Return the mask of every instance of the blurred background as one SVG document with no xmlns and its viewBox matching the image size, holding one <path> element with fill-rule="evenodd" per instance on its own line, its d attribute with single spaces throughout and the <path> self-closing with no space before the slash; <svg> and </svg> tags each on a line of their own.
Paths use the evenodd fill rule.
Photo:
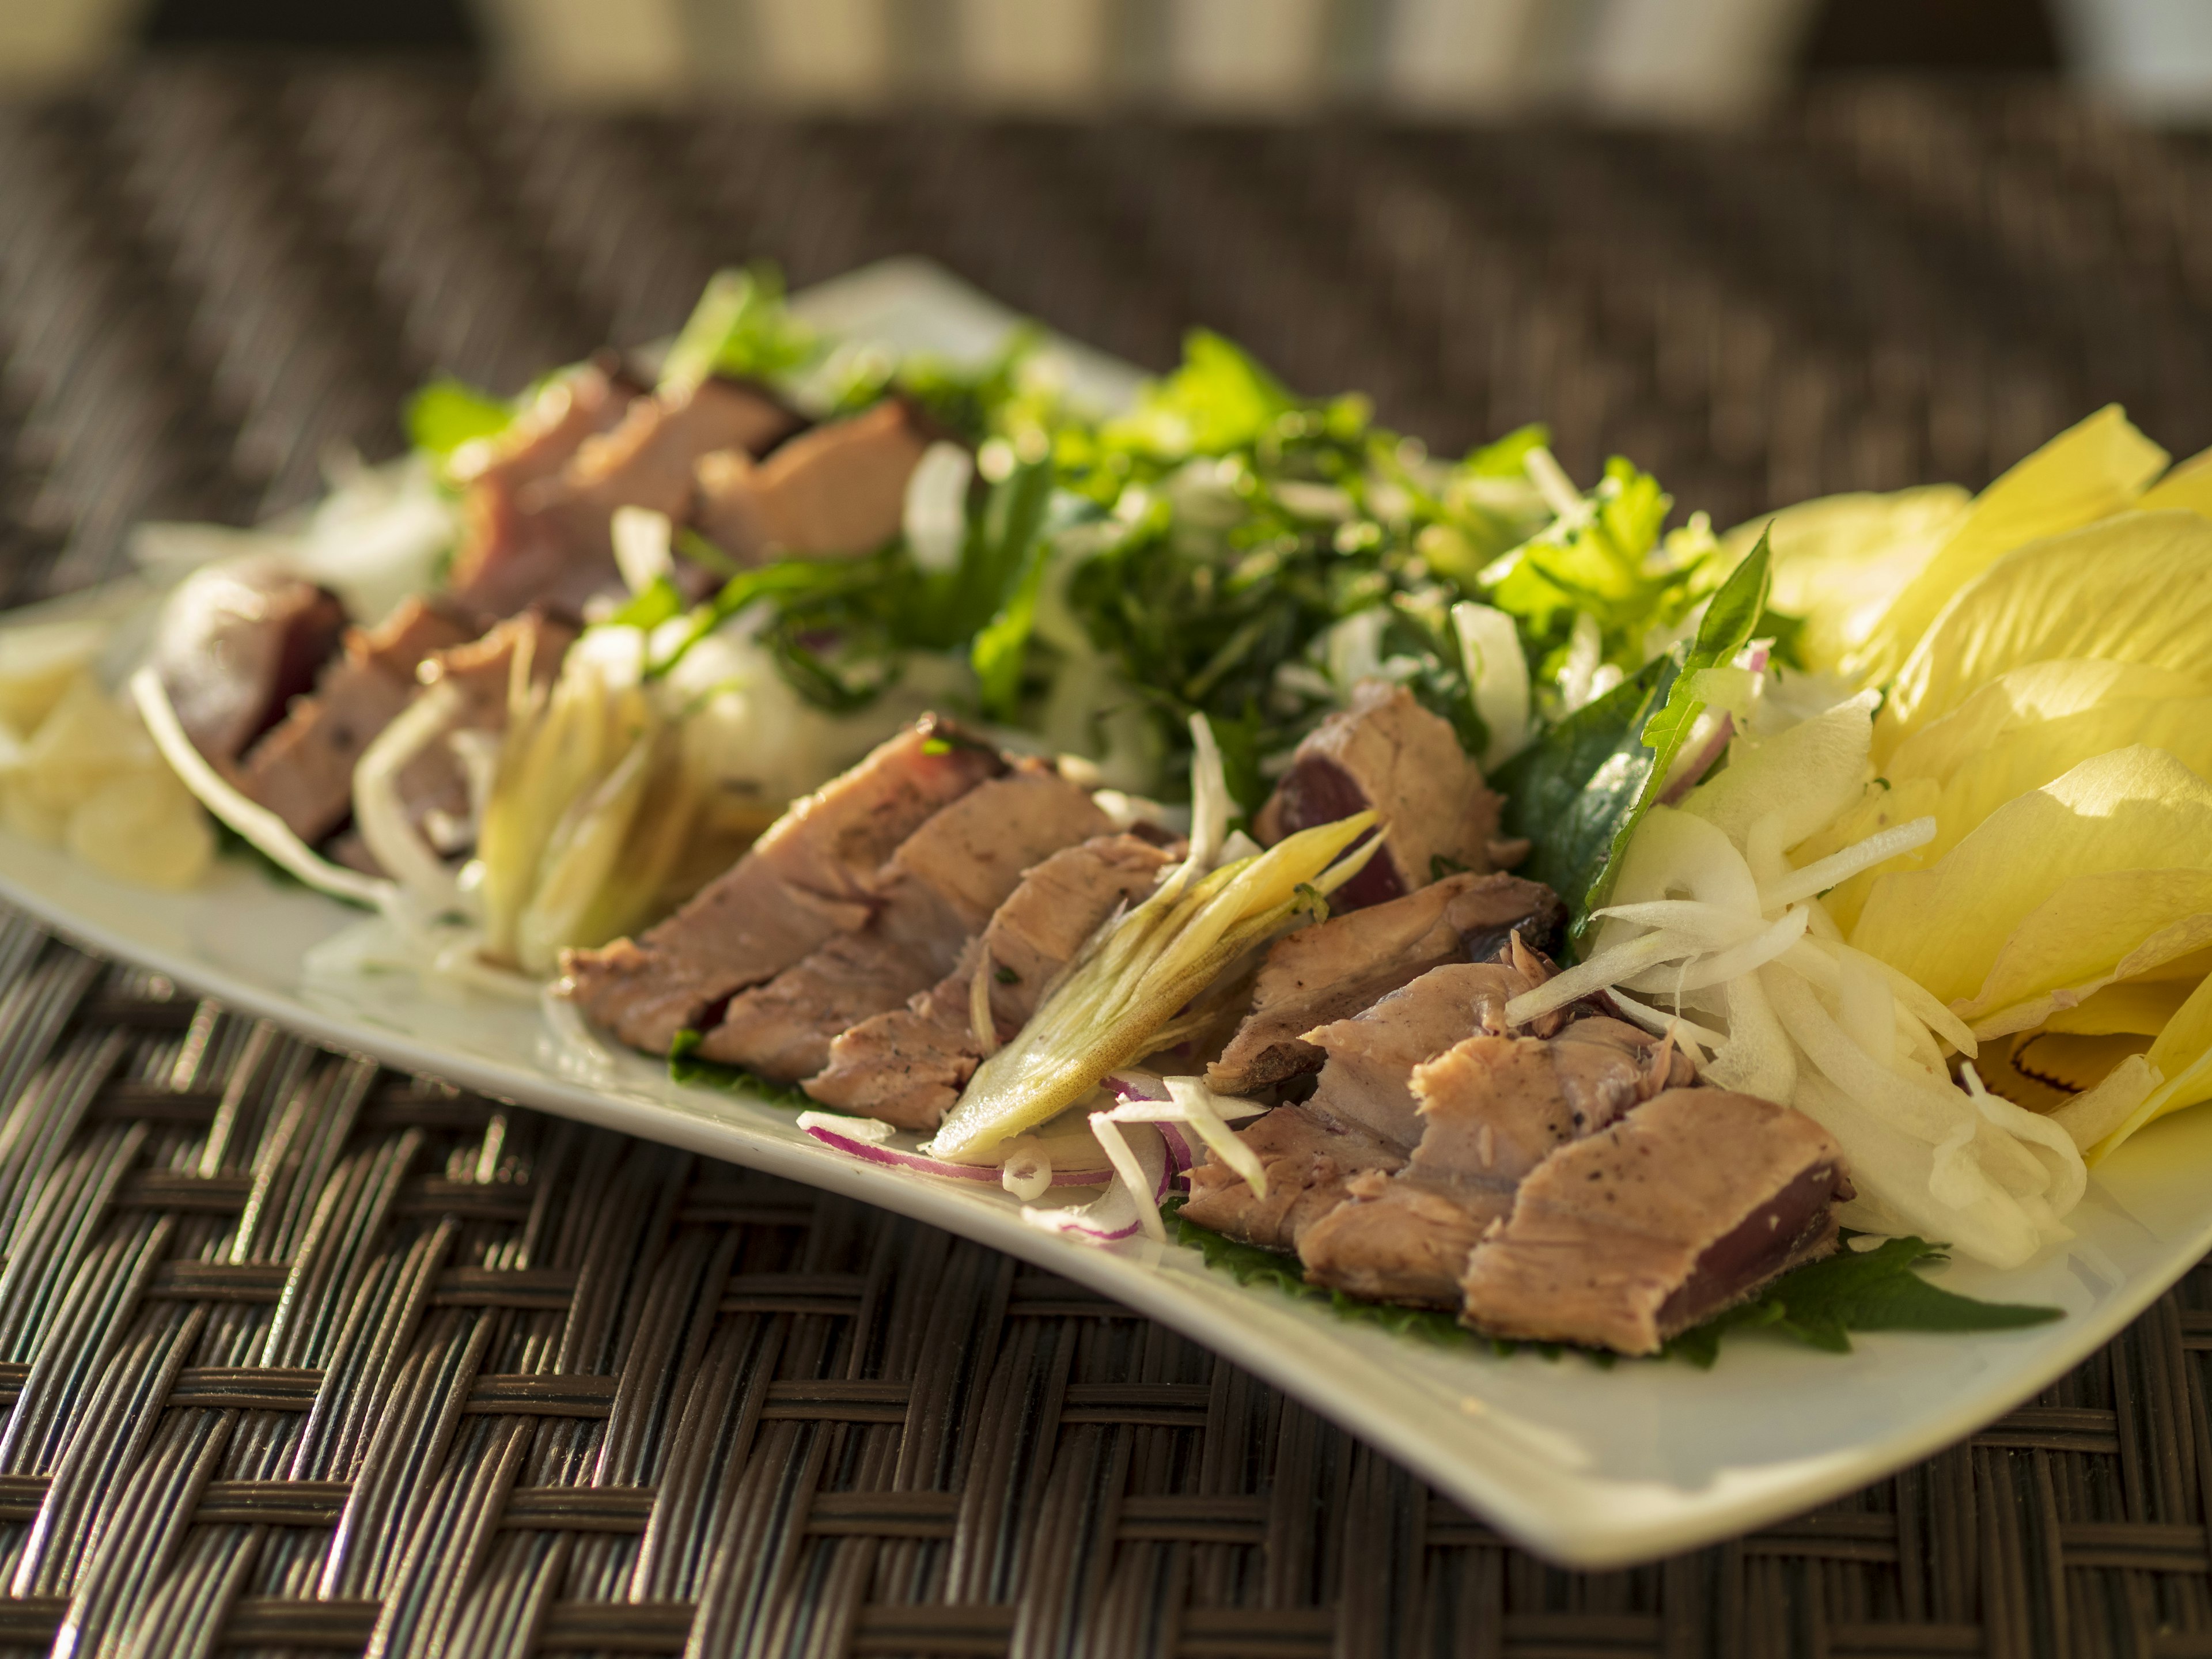
<svg viewBox="0 0 2212 1659">
<path fill-rule="evenodd" d="M 1807 76 L 1867 70 L 2061 73 L 2136 111 L 2171 118 L 2212 111 L 2212 6 L 2201 0 L 0 0 L 0 71 L 19 82 L 64 82 L 145 50 L 216 44 L 472 55 L 505 84 L 550 99 L 639 103 L 734 96 L 778 106 L 861 110 L 901 104 L 1066 112 L 1131 106 L 1261 117 L 1345 106 L 1439 120 L 1493 118 L 1545 106 L 1674 120 L 1724 120 L 1757 112 Z"/>
<path fill-rule="evenodd" d="M 717 266 L 767 258 L 799 285 L 893 254 L 922 253 L 1066 332 L 1157 370 L 1198 323 L 1239 337 L 1303 391 L 1364 390 L 1385 422 L 1449 453 L 1535 419 L 1578 477 L 1626 453 L 1723 525 L 1811 494 L 1950 479 L 1977 487 L 2068 422 L 2113 399 L 2179 456 L 2212 444 L 2212 0 L 0 0 L 0 602 L 83 584 L 116 569 L 142 518 L 251 521 L 313 498 L 331 465 L 396 453 L 401 400 L 434 372 L 513 392 L 548 366 L 672 331 Z"/>
</svg>

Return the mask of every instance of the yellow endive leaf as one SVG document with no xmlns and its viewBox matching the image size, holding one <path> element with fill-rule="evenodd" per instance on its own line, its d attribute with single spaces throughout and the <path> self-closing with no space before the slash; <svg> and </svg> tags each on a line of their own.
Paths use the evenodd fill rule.
<svg viewBox="0 0 2212 1659">
<path fill-rule="evenodd" d="M 1998 808 L 1942 859 L 1924 868 L 1887 873 L 1875 881 L 1851 936 L 1851 944 L 1891 963 L 1956 1007 L 1969 1022 L 2032 994 L 2066 987 L 2080 968 L 2111 967 L 2154 930 L 2182 914 L 2161 896 L 2136 896 L 2110 915 L 2083 916 L 2084 929 L 2076 939 L 2041 939 L 2032 970 L 2017 959 L 1995 987 L 1987 982 L 2022 924 L 2064 891 L 2094 877 L 2212 872 L 2212 785 L 2164 750 L 2133 746 L 2095 757 Z"/>
<path fill-rule="evenodd" d="M 2048 1019 L 2042 1029 L 2048 1032 L 2095 1036 L 2124 1033 L 2153 1036 L 2163 1030 L 2196 988 L 2191 981 L 2153 978 L 2116 982 L 2095 993 L 2076 1006 L 2059 1010 Z"/>
<path fill-rule="evenodd" d="M 2203 778 L 2212 778 L 2212 696 L 2159 700 L 2130 699 L 2020 728 L 1966 761 L 1945 784 L 1933 811 L 1938 825 L 1936 837 L 1922 849 L 1924 864 L 1933 864 L 2004 804 L 2060 777 L 2085 760 L 2134 744 L 2169 753 Z"/>
<path fill-rule="evenodd" d="M 1877 832 L 1935 814 L 1941 796 L 1940 787 L 1933 780 L 1920 778 L 1890 783 L 1879 780 L 1869 786 L 1859 801 L 1822 830 L 1789 851 L 1792 867 L 1802 868 Z M 1924 846 L 1911 848 L 1846 880 L 1822 896 L 1822 902 L 1835 921 L 1847 934 L 1854 927 L 1874 883 L 1888 872 L 1920 869 L 1929 860 Z"/>
<path fill-rule="evenodd" d="M 2032 544 L 2002 557 L 1950 602 L 1899 671 L 1876 723 L 1873 755 L 1882 768 L 1912 734 L 1962 706 L 1973 693 L 2016 666 L 2060 659 L 2095 657 L 2201 675 L 2212 661 L 2212 521 L 2190 512 L 2127 514 L 2085 529 Z"/>
<path fill-rule="evenodd" d="M 2133 511 L 2189 510 L 2212 518 L 2212 450 L 2208 450 L 2177 465 L 2132 504 Z"/>
<path fill-rule="evenodd" d="M 2090 710 L 2114 701 L 2201 696 L 2212 693 L 2212 678 L 2145 665 L 2089 657 L 2030 663 L 2010 670 L 1975 691 L 1953 712 L 1918 730 L 1891 754 L 1884 774 L 1893 782 L 1917 776 L 1947 783 L 1960 767 L 2020 729 Z"/>
<path fill-rule="evenodd" d="M 1860 684 L 1885 681 L 1902 664 L 1948 603 L 2002 556 L 2028 542 L 2071 531 L 2121 511 L 2165 470 L 2170 456 L 2130 423 L 2118 404 L 2100 410 L 2019 462 L 1983 491 L 1958 529 L 1890 605 L 1867 639 L 1844 665 Z"/>
<path fill-rule="evenodd" d="M 2087 1151 L 2091 1163 L 2106 1157 L 2144 1125 L 2164 1115 L 2212 1099 L 2212 978 L 2203 981 L 2160 1032 L 2145 1058 L 2158 1080 L 2146 1098 L 2124 1121 Z"/>
<path fill-rule="evenodd" d="M 1972 506 L 1969 493 L 1955 484 L 1937 484 L 1887 493 L 1856 492 L 1808 500 L 1740 526 L 1722 539 L 1730 565 L 1748 555 L 1762 532 L 1769 533 L 1772 574 L 1770 602 L 1778 611 L 1805 619 L 1796 643 L 1799 658 L 1812 671 L 1832 671 L 1865 644 L 1895 597 L 1955 532 Z"/>
<path fill-rule="evenodd" d="M 2069 881 L 2027 917 L 2007 940 L 1976 996 L 1951 1005 L 1981 1039 L 2040 1027 L 2064 1009 L 2078 1006 L 2107 987 L 2136 978 L 2172 979 L 2177 964 L 2212 945 L 2212 872 L 2181 870 L 2139 870 L 2081 876 Z"/>
</svg>

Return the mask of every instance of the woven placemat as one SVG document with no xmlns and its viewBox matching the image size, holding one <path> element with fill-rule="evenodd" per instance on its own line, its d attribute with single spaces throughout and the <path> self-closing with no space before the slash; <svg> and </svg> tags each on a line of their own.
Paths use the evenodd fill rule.
<svg viewBox="0 0 2212 1659">
<path fill-rule="evenodd" d="M 378 1070 L 88 957 L 0 912 L 0 1645 L 26 1651 L 726 1652 L 812 1654 L 2212 1655 L 2211 1461 L 2200 1352 L 2212 1342 L 2212 1285 L 2200 1271 L 2081 1371 L 1971 1443 L 1801 1521 L 1651 1568 L 1575 1576 L 1517 1553 L 1386 1461 L 1188 1340 L 1012 1260 L 841 1199 Z M 1075 335 L 1153 365 L 1195 321 L 1240 335 L 1300 386 L 1369 389 L 1385 417 L 1446 447 L 1541 416 L 1577 473 L 1620 447 L 1723 521 L 1817 490 L 1985 477 L 2094 403 L 2116 397 L 2177 452 L 2212 441 L 2212 157 L 2031 90 L 1825 92 L 1757 137 L 1500 132 L 805 124 L 535 116 L 430 70 L 364 73 L 221 61 L 143 70 L 74 102 L 0 110 L 0 554 L 13 599 L 108 574 L 142 517 L 250 519 L 311 497 L 333 443 L 390 453 L 398 398 L 434 368 L 511 390 L 549 362 L 671 329 L 716 264 L 768 255 L 802 283 L 890 252 L 925 252 Z"/>
</svg>

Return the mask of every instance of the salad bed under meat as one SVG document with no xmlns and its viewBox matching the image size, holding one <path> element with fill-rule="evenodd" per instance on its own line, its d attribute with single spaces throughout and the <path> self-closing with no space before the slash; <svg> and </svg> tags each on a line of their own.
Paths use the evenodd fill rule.
<svg viewBox="0 0 2212 1659">
<path fill-rule="evenodd" d="M 1037 1225 L 1104 1242 L 1176 1227 L 1326 1291 L 1449 1315 L 1489 1335 L 1650 1354 L 1754 1306 L 1764 1322 L 1840 1340 L 1856 1253 L 1887 1285 L 1864 1321 L 1969 1328 L 2039 1316 L 1893 1287 L 1928 1245 L 2012 1267 L 2062 1238 L 2091 1165 L 2157 1115 L 2212 1097 L 2212 464 L 2179 465 L 2110 408 L 2056 438 L 1977 496 L 1950 486 L 1809 501 L 1722 536 L 1625 459 L 1579 488 L 1529 428 L 1452 462 L 1375 424 L 1359 398 L 1301 398 L 1213 335 L 1121 413 L 1072 401 L 1042 336 L 964 368 L 813 338 L 762 272 L 721 276 L 658 361 L 606 352 L 505 400 L 439 381 L 411 406 L 412 456 L 343 479 L 314 514 L 257 533 L 149 526 L 144 552 L 167 587 L 150 633 L 112 605 L 0 629 L 0 804 L 9 826 L 138 880 L 198 880 L 222 830 L 295 878 L 386 915 L 418 971 L 528 996 L 547 983 L 603 1038 L 799 1097 L 808 1133 L 856 1158 L 1006 1188 Z"/>
</svg>

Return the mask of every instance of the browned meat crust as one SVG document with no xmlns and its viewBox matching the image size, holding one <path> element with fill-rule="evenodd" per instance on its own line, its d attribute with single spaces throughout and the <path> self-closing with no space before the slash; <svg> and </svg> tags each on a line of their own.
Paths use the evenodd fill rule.
<svg viewBox="0 0 2212 1659">
<path fill-rule="evenodd" d="M 1278 1106 L 1239 1134 L 1260 1158 L 1267 1178 L 1267 1196 L 1257 1198 L 1245 1181 L 1217 1159 L 1200 1164 L 1190 1174 L 1191 1195 L 1182 1212 L 1192 1221 L 1266 1249 L 1295 1250 L 1307 1230 L 1344 1201 L 1349 1182 L 1369 1172 L 1389 1173 L 1403 1166 L 1405 1152 L 1360 1127 L 1327 1121 L 1297 1105 Z"/>
<path fill-rule="evenodd" d="M 181 726 L 202 754 L 219 767 L 228 766 L 283 719 L 290 701 L 312 690 L 319 670 L 337 646 L 346 621 L 337 595 L 271 565 L 239 563 L 217 566 L 197 572 L 179 586 L 164 610 L 153 660 Z"/>
<path fill-rule="evenodd" d="M 1111 828 L 1088 793 L 1042 763 L 1027 761 L 943 807 L 904 841 L 869 883 L 874 915 L 863 933 L 835 939 L 766 984 L 735 995 L 701 1048 L 714 1060 L 746 1066 L 779 1081 L 797 1081 L 828 1066 L 832 1040 L 862 1020 L 900 1008 L 951 971 L 965 945 L 1015 889 L 1024 870 L 1062 848 Z"/>
<path fill-rule="evenodd" d="M 1486 786 L 1480 767 L 1462 751 L 1449 723 L 1420 706 L 1404 687 L 1369 681 L 1357 688 L 1349 708 L 1328 718 L 1298 745 L 1289 769 L 1255 821 L 1262 842 L 1374 807 L 1388 833 L 1383 850 L 1334 896 L 1341 908 L 1352 909 L 1397 899 L 1452 872 L 1486 872 L 1492 868 L 1491 848 L 1497 836 L 1500 801 Z"/>
<path fill-rule="evenodd" d="M 907 485 L 930 440 L 905 404 L 888 398 L 860 415 L 817 428 L 784 444 L 757 465 L 743 450 L 723 450 L 705 456 L 696 464 L 698 527 L 710 542 L 743 564 L 784 556 L 822 558 L 866 555 L 888 542 L 901 531 Z"/>
<path fill-rule="evenodd" d="M 1309 1105 L 1322 1115 L 1362 1125 L 1409 1151 L 1425 1138 L 1414 1088 L 1416 1069 L 1473 1033 L 1505 1033 L 1504 1005 L 1549 975 L 1529 975 L 1508 964 L 1457 963 L 1437 967 L 1353 1017 L 1307 1031 L 1304 1037 L 1328 1055 Z M 1559 1029 L 1565 1015 L 1553 1013 L 1540 1023 L 1539 1036 Z"/>
<path fill-rule="evenodd" d="M 544 428 L 543 453 L 530 449 L 530 465 L 501 471 L 487 469 L 469 489 L 464 538 L 451 580 L 455 598 L 490 615 L 507 615 L 532 602 L 579 612 L 595 594 L 620 587 L 610 526 L 615 508 L 636 505 L 682 520 L 690 508 L 697 459 L 714 451 L 763 451 L 800 425 L 799 419 L 762 387 L 713 379 L 695 387 L 631 398 L 623 388 L 587 369 L 569 383 L 570 413 Z M 553 465 L 554 452 L 573 436 L 574 446 Z"/>
<path fill-rule="evenodd" d="M 1692 1068 L 1671 1045 L 1619 1021 L 1600 1017 L 1575 1021 L 1551 1037 L 1478 1035 L 1464 1039 L 1412 1072 L 1409 1092 L 1419 1100 L 1419 1139 L 1406 1168 L 1394 1178 L 1353 1183 L 1351 1198 L 1307 1233 L 1300 1250 L 1312 1281 L 1369 1297 L 1455 1308 L 1469 1252 L 1488 1228 L 1509 1213 L 1518 1183 L 1559 1147 L 1601 1129 L 1670 1084 L 1688 1085 Z"/>
<path fill-rule="evenodd" d="M 317 842 L 343 824 L 350 815 L 354 769 L 368 744 L 399 714 L 416 691 L 418 667 L 432 653 L 464 643 L 474 632 L 469 622 L 434 602 L 410 597 L 374 629 L 349 629 L 345 635 L 343 654 L 323 672 L 313 696 L 295 699 L 285 718 L 240 759 L 234 780 L 246 795 L 277 813 L 304 841 Z"/>
<path fill-rule="evenodd" d="M 833 1039 L 827 1066 L 804 1084 L 807 1093 L 824 1104 L 912 1127 L 933 1127 L 953 1103 L 982 1056 L 971 1014 L 971 985 L 984 951 L 990 954 L 990 1012 L 1000 1037 L 1009 1037 L 1027 1021 L 1048 983 L 1118 904 L 1142 897 L 1177 854 L 1127 834 L 1100 836 L 1060 851 L 1030 870 L 945 978 L 907 1005 L 862 1021 Z"/>
<path fill-rule="evenodd" d="M 860 763 L 787 811 L 732 868 L 638 940 L 563 954 L 573 997 L 591 1018 L 633 1046 L 665 1053 L 679 1030 L 714 1024 L 732 994 L 770 979 L 841 933 L 859 931 L 875 914 L 877 872 L 905 839 L 939 810 L 1006 769 L 998 751 L 928 716 L 878 747 Z"/>
<path fill-rule="evenodd" d="M 1517 928 L 1540 939 L 1555 927 L 1560 905 L 1547 887 L 1509 876 L 1452 875 L 1391 902 L 1331 917 L 1328 921 L 1290 933 L 1272 946 L 1255 984 L 1251 1012 L 1206 1075 L 1210 1086 L 1226 1093 L 1243 1094 L 1319 1067 L 1326 1056 L 1304 1034 L 1353 1014 L 1440 964 L 1493 955 L 1503 936 Z"/>
<path fill-rule="evenodd" d="M 1506 1222 L 1472 1253 L 1462 1282 L 1466 1322 L 1497 1335 L 1604 1346 L 1628 1354 L 1652 1353 L 1669 1337 L 1750 1294 L 1784 1270 L 1832 1252 L 1836 1240 L 1833 1201 L 1849 1194 L 1840 1149 L 1820 1126 L 1789 1107 L 1716 1088 L 1666 1091 L 1610 1127 L 1554 1153 L 1523 1181 Z"/>
</svg>

